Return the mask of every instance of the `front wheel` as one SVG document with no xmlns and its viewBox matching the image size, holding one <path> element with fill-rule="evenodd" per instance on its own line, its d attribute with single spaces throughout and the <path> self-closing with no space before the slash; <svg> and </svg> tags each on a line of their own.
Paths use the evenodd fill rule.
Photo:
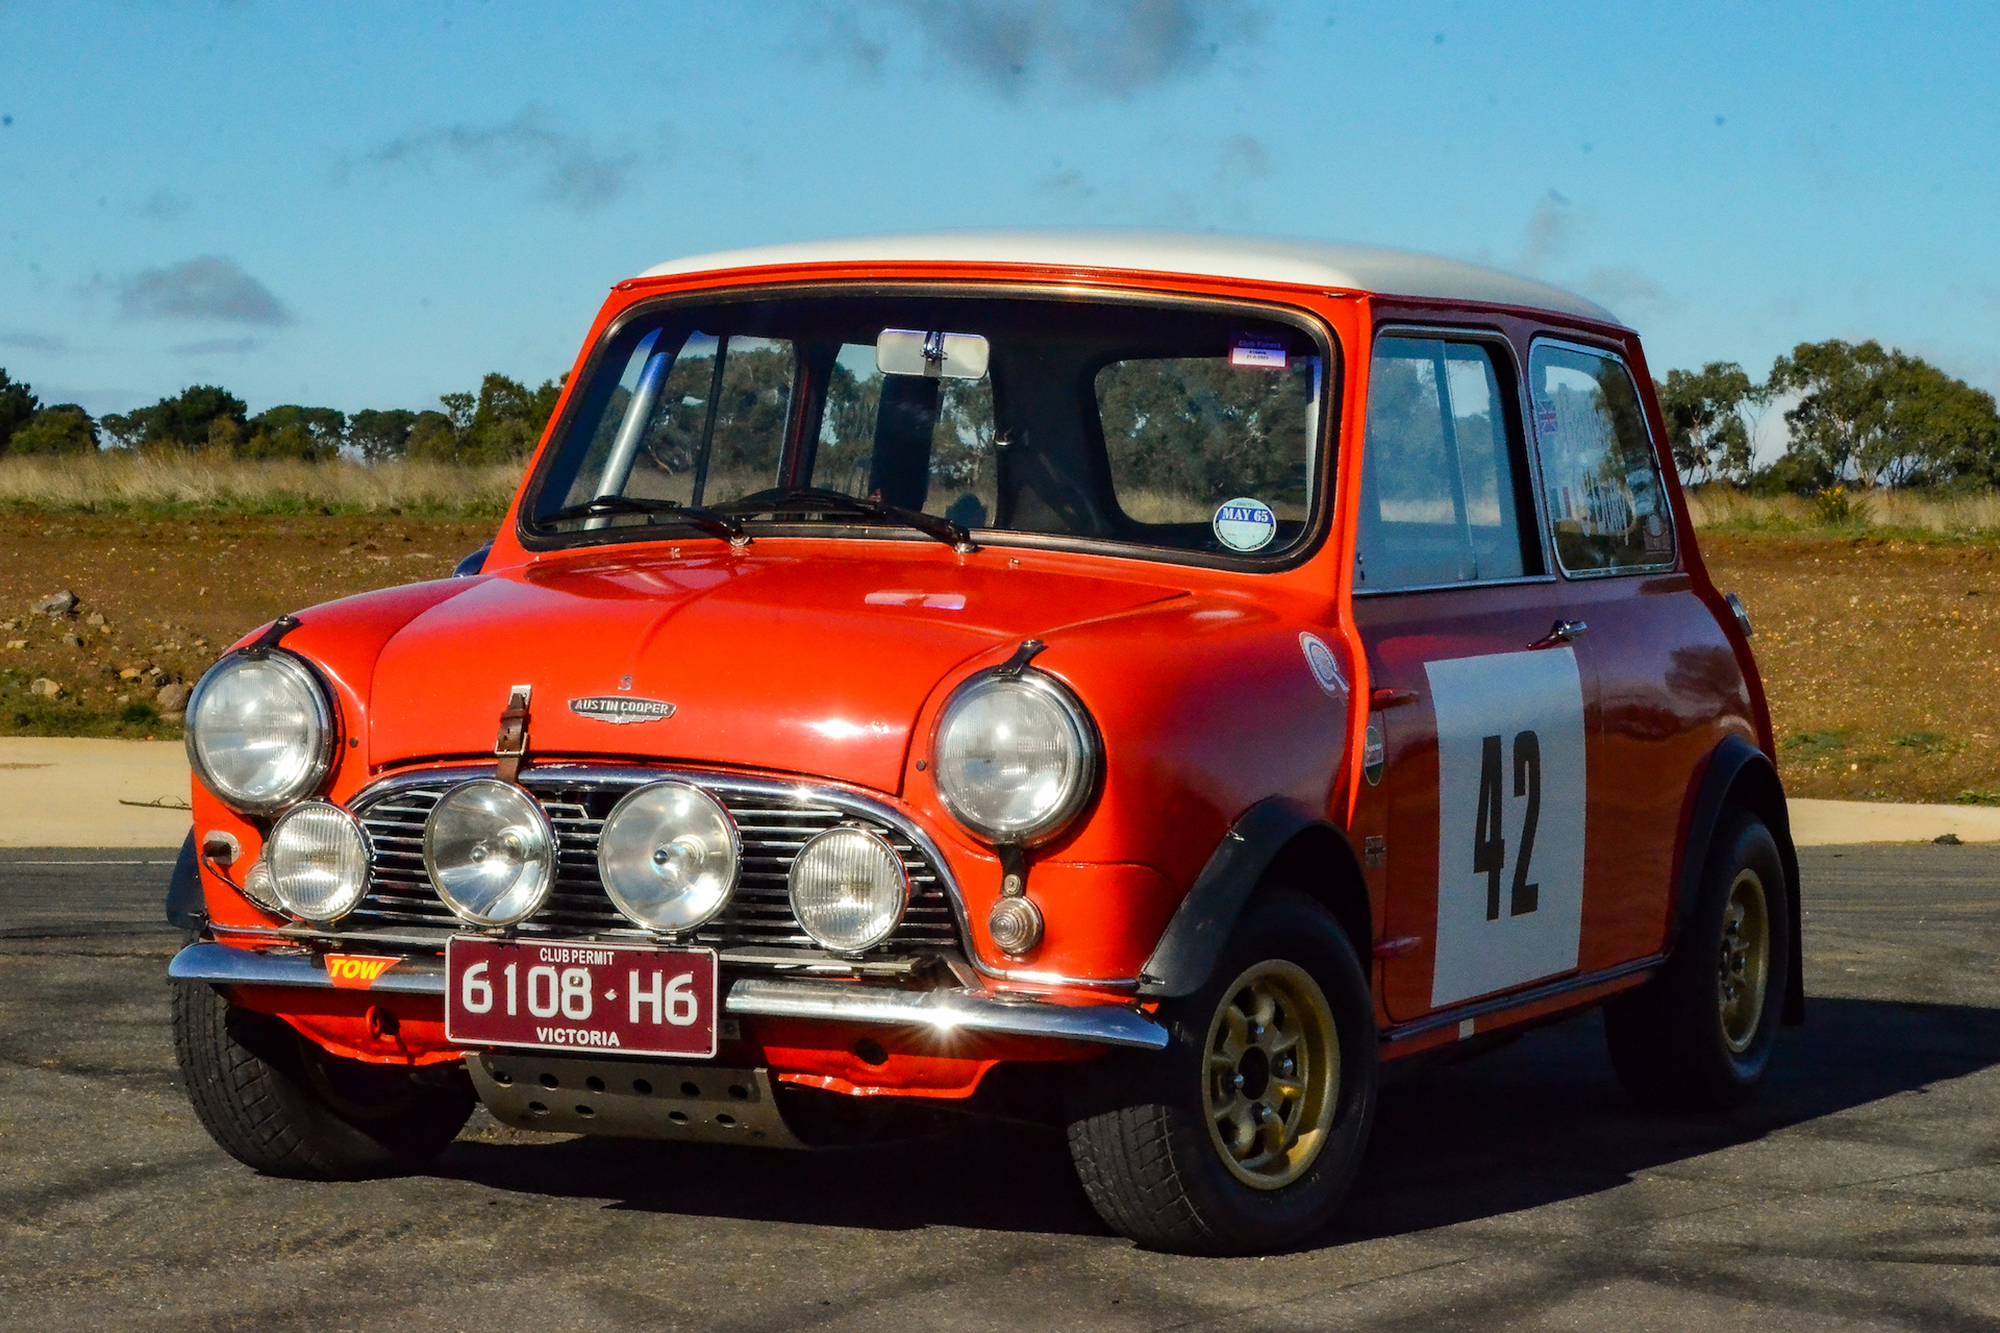
<svg viewBox="0 0 2000 1333">
<path fill-rule="evenodd" d="M 331 1056 L 279 1018 L 239 1008 L 204 983 L 174 982 L 173 1021 L 177 1059 L 195 1112 L 218 1145 L 242 1162 L 265 1174 L 306 1179 L 344 1179 L 387 1174 L 420 1166 L 448 1146 L 470 1116 L 476 1096 L 461 1066 L 409 1070 Z"/>
<path fill-rule="evenodd" d="M 1186 1253 L 1256 1253 L 1296 1244 L 1327 1224 L 1347 1190 L 1368 1140 L 1378 1079 L 1373 1003 L 1364 973 L 1345 934 L 1320 906 L 1292 890 L 1272 890 L 1255 902 L 1238 926 L 1207 987 L 1162 1009 L 1171 1040 L 1160 1054 L 1110 1056 L 1080 1068 L 1073 1083 L 1069 1141 L 1080 1178 L 1097 1211 L 1111 1227 L 1149 1248 Z"/>
<path fill-rule="evenodd" d="M 1791 967 L 1787 878 L 1775 840 L 1760 819 L 1739 810 L 1723 821 L 1715 833 L 1689 925 L 1661 972 L 1646 985 L 1613 1001 L 1606 1009 L 1605 1028 L 1612 1064 L 1629 1094 L 1644 1106 L 1669 1110 L 1726 1110 L 1745 1102 L 1756 1089 L 1768 1064 Z"/>
</svg>

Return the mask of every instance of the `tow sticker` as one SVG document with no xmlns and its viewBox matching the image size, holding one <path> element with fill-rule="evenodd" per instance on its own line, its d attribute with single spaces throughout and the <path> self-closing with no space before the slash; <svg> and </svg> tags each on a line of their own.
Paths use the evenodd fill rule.
<svg viewBox="0 0 2000 1333">
<path fill-rule="evenodd" d="M 329 982 L 335 987 L 353 989 L 370 989 L 381 974 L 402 960 L 396 957 L 388 957 L 357 955 L 327 954 L 324 960 Z"/>
<path fill-rule="evenodd" d="M 1309 632 L 1302 632 L 1299 636 L 1300 645 L 1311 673 L 1320 687 L 1329 697 L 1344 702 L 1349 694 L 1349 687 L 1334 653 L 1325 642 Z"/>
<path fill-rule="evenodd" d="M 1242 552 L 1255 551 L 1269 544 L 1275 536 L 1277 518 L 1269 506 L 1254 498 L 1238 497 L 1219 506 L 1213 518 L 1213 529 L 1218 540 L 1231 550 Z"/>
<path fill-rule="evenodd" d="M 1432 1005 L 1442 1006 L 1520 985 L 1575 968 L 1579 952 L 1585 844 L 1585 746 L 1582 690 L 1574 651 L 1566 647 L 1432 662 L 1426 668 L 1437 719 L 1439 779 L 1439 852 L 1437 938 Z"/>
</svg>

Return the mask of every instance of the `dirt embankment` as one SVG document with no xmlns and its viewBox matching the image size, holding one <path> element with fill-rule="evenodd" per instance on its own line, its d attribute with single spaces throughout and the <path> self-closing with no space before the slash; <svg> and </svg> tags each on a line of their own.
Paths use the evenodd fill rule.
<svg viewBox="0 0 2000 1333">
<path fill-rule="evenodd" d="M 237 637 L 279 614 L 372 588 L 444 576 L 461 557 L 490 538 L 494 523 L 382 516 L 142 518 L 130 515 L 44 514 L 18 511 L 0 517 L 0 735 L 177 736 L 178 728 L 164 719 L 178 698 L 166 686 L 191 683 Z M 73 591 L 80 601 L 69 615 L 51 617 L 31 610 L 36 602 L 63 589 Z M 37 692 L 36 681 L 52 682 L 60 693 Z"/>
<path fill-rule="evenodd" d="M 1931 542 L 1837 537 L 1706 534 L 1701 543 L 1717 585 L 1740 593 L 1756 626 L 1754 645 L 1770 698 L 1786 789 L 1796 797 L 2000 804 L 2000 545 L 1982 542 Z"/>
</svg>

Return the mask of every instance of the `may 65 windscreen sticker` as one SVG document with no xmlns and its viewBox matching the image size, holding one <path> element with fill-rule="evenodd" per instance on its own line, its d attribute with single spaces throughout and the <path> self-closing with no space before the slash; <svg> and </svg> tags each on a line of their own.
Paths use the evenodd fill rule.
<svg viewBox="0 0 2000 1333">
<path fill-rule="evenodd" d="M 1442 1006 L 1524 984 L 1576 967 L 1580 935 L 1585 837 L 1586 753 L 1581 682 L 1573 649 L 1562 648 L 1432 662 L 1426 668 L 1437 717 L 1439 774 L 1439 893 L 1432 1005 Z"/>
</svg>

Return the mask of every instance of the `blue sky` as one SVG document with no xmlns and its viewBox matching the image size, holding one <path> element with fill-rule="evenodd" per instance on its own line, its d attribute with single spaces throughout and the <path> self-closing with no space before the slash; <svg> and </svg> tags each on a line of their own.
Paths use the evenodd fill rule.
<svg viewBox="0 0 2000 1333">
<path fill-rule="evenodd" d="M 419 408 L 495 369 L 535 382 L 567 369 L 608 284 L 672 256 L 754 243 L 934 227 L 1092 224 L 1210 229 L 1392 244 L 1491 263 L 1585 291 L 1642 330 L 1655 370 L 1735 359 L 1757 374 L 1799 340 L 1874 337 L 1919 353 L 1986 388 L 2000 390 L 2000 13 L 1993 5 L 1403 4 L 1002 0 L 767 0 L 759 5 L 0 3 L 0 364 L 49 401 L 122 411 L 199 381 L 225 384 L 257 410 L 279 403 Z"/>
</svg>

